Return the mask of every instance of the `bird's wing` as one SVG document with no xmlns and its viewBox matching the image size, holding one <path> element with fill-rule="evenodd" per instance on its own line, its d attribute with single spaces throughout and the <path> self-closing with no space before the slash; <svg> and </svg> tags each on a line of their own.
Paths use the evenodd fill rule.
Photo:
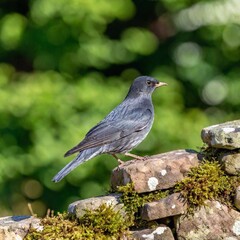
<svg viewBox="0 0 240 240">
<path fill-rule="evenodd" d="M 65 156 L 68 156 L 76 152 L 82 151 L 82 150 L 99 146 L 105 145 L 132 134 L 132 133 L 140 131 L 146 128 L 152 119 L 152 113 L 150 109 L 144 111 L 140 108 L 138 108 L 125 115 L 125 117 L 120 119 L 116 119 L 111 121 L 103 121 L 101 122 L 89 131 L 83 141 L 73 148 L 66 153 Z"/>
</svg>

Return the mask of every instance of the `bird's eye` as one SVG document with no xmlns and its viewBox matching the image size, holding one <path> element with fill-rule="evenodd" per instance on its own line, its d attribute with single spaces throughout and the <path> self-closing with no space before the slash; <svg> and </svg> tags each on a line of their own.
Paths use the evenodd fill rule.
<svg viewBox="0 0 240 240">
<path fill-rule="evenodd" d="M 151 85 L 151 81 L 149 80 L 147 80 L 146 83 L 149 87 Z"/>
</svg>

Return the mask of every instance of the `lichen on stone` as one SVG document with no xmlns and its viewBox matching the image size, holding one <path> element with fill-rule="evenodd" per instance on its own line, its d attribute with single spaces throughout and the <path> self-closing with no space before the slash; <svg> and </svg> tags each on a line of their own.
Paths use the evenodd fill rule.
<svg viewBox="0 0 240 240">
<path fill-rule="evenodd" d="M 153 177 L 150 177 L 148 181 L 148 184 L 149 190 L 154 191 L 152 190 L 156 190 L 156 188 L 159 182 L 157 178 Z"/>
</svg>

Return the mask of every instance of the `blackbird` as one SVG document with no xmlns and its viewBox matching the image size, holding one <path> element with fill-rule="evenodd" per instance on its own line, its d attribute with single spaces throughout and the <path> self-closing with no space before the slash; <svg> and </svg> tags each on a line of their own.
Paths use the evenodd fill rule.
<svg viewBox="0 0 240 240">
<path fill-rule="evenodd" d="M 125 99 L 115 108 L 100 122 L 89 131 L 80 143 L 65 153 L 65 157 L 77 152 L 79 152 L 75 159 L 69 163 L 59 172 L 55 176 L 51 181 L 58 182 L 61 180 L 74 169 L 79 165 L 96 156 L 104 153 L 111 154 L 121 165 L 122 161 L 115 154 L 122 154 L 138 159 L 144 158 L 128 153 L 136 146 L 143 141 L 149 132 L 152 126 L 154 118 L 154 110 L 151 97 L 154 90 L 159 87 L 167 85 L 165 82 L 159 82 L 154 78 L 147 76 L 140 76 L 135 79 L 131 86 Z"/>
</svg>

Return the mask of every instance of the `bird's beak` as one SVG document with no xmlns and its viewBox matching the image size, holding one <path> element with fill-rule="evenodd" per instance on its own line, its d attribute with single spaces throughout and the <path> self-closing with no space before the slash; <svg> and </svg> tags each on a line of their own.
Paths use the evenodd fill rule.
<svg viewBox="0 0 240 240">
<path fill-rule="evenodd" d="M 163 86 L 167 86 L 168 84 L 163 82 L 159 82 L 155 84 L 156 89 L 157 88 Z"/>
</svg>

